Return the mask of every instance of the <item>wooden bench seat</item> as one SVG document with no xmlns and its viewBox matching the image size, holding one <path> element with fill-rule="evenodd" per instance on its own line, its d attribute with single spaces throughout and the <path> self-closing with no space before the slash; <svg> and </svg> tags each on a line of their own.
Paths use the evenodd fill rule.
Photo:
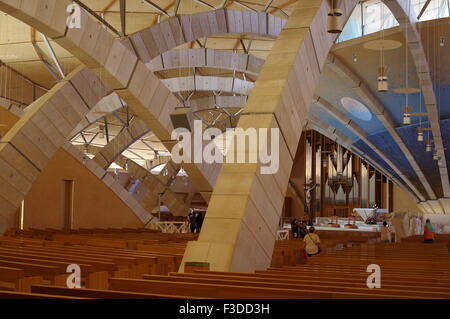
<svg viewBox="0 0 450 319">
<path fill-rule="evenodd" d="M 42 276 L 25 276 L 25 272 L 23 269 L 15 268 L 4 267 L 0 267 L 0 290 L 8 290 L 24 292 L 31 292 L 31 284 L 39 284 L 43 282 Z"/>
<path fill-rule="evenodd" d="M 220 298 L 225 299 L 245 298 L 243 299 L 343 299 L 347 298 L 356 299 L 389 298 L 415 298 L 409 295 L 404 290 L 402 295 L 376 294 L 370 294 L 365 292 L 357 293 L 323 289 L 319 290 L 299 289 L 288 289 L 260 287 L 237 285 L 208 284 L 204 283 L 178 282 L 172 282 L 164 280 L 148 280 L 128 279 L 112 278 L 110 281 L 110 289 L 123 291 L 150 292 L 160 294 L 172 294 L 176 293 L 190 296 Z"/>
<path fill-rule="evenodd" d="M 155 280 L 171 282 L 201 283 L 216 285 L 235 285 L 253 287 L 261 287 L 279 289 L 308 289 L 308 291 L 313 291 L 334 290 L 347 293 L 364 294 L 368 294 L 397 295 L 401 298 L 405 294 L 409 296 L 417 297 L 446 298 L 450 298 L 450 290 L 445 288 L 436 291 L 432 288 L 420 287 L 420 288 L 412 286 L 405 287 L 397 285 L 389 285 L 383 284 L 380 289 L 369 289 L 364 282 L 359 284 L 341 284 L 338 282 L 328 282 L 324 281 L 319 283 L 311 283 L 307 285 L 302 285 L 297 283 L 279 282 L 273 282 L 249 280 L 242 279 L 238 280 L 231 278 L 206 278 L 199 276 L 165 276 L 145 275 L 143 279 L 150 280 Z"/>
<path fill-rule="evenodd" d="M 277 281 L 302 282 L 309 281 L 314 282 L 331 281 L 336 282 L 358 284 L 366 285 L 367 273 L 354 273 L 350 276 L 339 274 L 332 274 L 320 273 L 316 274 L 312 273 L 290 272 L 284 273 L 265 272 L 257 273 L 235 273 L 208 271 L 195 271 L 195 274 L 190 273 L 186 274 L 180 273 L 171 273 L 170 276 L 188 276 L 197 275 L 214 278 L 218 276 L 222 277 L 243 278 L 247 278 L 262 281 Z M 446 288 L 450 288 L 450 279 L 443 281 L 436 282 L 432 280 L 428 280 L 421 277 L 383 276 L 382 279 L 384 283 L 396 285 L 413 286 L 429 286 Z"/>
<path fill-rule="evenodd" d="M 55 285 L 66 286 L 67 273 L 64 272 L 61 267 L 55 266 L 51 266 L 47 264 L 30 263 L 26 262 L 22 262 L 7 260 L 3 260 L 0 255 L 0 266 L 3 267 L 22 269 L 27 277 L 32 277 L 36 276 L 41 277 L 45 280 L 48 280 L 51 284 Z"/>
<path fill-rule="evenodd" d="M 87 298 L 106 299 L 194 299 L 187 296 L 169 295 L 149 293 L 144 293 L 130 292 L 107 290 L 92 289 L 88 289 L 78 288 L 74 289 L 44 285 L 32 285 L 31 289 L 33 293 L 44 295 L 55 295 L 69 297 Z"/>
</svg>

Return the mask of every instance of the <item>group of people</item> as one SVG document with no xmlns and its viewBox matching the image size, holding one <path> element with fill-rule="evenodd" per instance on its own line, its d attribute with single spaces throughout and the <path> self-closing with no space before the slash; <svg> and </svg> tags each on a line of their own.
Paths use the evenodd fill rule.
<svg viewBox="0 0 450 319">
<path fill-rule="evenodd" d="M 294 219 L 291 223 L 292 234 L 294 238 L 303 239 L 305 244 L 305 252 L 307 256 L 311 256 L 318 255 L 321 251 L 320 244 L 320 240 L 319 236 L 315 233 L 315 229 L 312 225 L 308 230 L 306 222 L 298 219 Z"/>
<path fill-rule="evenodd" d="M 188 219 L 190 232 L 195 233 L 199 233 L 201 229 L 203 222 L 203 218 L 204 220 L 202 213 L 198 211 L 194 211 L 190 210 L 192 211 L 188 214 Z"/>
<path fill-rule="evenodd" d="M 424 243 L 433 243 L 434 237 L 435 229 L 430 220 L 431 219 L 426 219 L 426 222 L 423 228 L 423 235 Z M 391 237 L 392 231 L 391 229 L 386 221 L 384 221 L 380 231 L 381 235 L 381 241 L 387 243 L 391 242 Z M 401 241 L 397 240 L 397 234 L 396 236 L 396 242 L 400 242 Z"/>
<path fill-rule="evenodd" d="M 293 219 L 291 223 L 291 226 L 292 234 L 294 238 L 301 238 L 303 239 L 307 233 L 307 227 L 306 222 L 298 219 Z"/>
</svg>

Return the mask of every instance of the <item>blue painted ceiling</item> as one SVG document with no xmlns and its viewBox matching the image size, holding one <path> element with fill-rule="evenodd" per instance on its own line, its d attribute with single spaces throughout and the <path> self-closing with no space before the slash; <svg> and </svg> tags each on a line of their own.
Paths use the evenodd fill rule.
<svg viewBox="0 0 450 319">
<path fill-rule="evenodd" d="M 420 87 L 414 62 L 410 53 L 405 51 L 405 39 L 399 26 L 385 31 L 385 38 L 402 42 L 401 48 L 385 52 L 385 62 L 388 67 L 389 91 L 384 93 L 377 92 L 377 74 L 380 63 L 380 52 L 363 48 L 363 43 L 380 38 L 380 33 L 376 33 L 363 37 L 339 43 L 334 46 L 332 53 L 351 69 L 368 86 L 370 90 L 385 107 L 385 111 L 393 119 L 396 129 L 406 146 L 414 156 L 417 163 L 437 197 L 442 197 L 442 186 L 437 162 L 432 159 L 432 152 L 425 152 L 425 142 L 417 142 L 417 127 L 426 125 L 427 117 L 412 117 L 412 124 L 407 126 L 402 124 L 403 108 L 406 104 L 406 95 L 395 93 L 392 89 L 405 87 L 407 74 L 409 87 Z M 352 83 L 325 66 L 316 93 L 341 111 L 367 132 L 367 138 L 380 149 L 383 154 L 399 168 L 402 174 L 408 177 L 424 198 L 429 198 L 425 189 L 408 160 L 382 123 L 374 114 L 369 122 L 362 120 L 348 112 L 341 104 L 341 97 L 350 97 L 365 104 L 363 100 L 352 87 Z M 450 166 L 450 17 L 436 21 L 420 22 L 422 39 L 426 45 L 424 49 L 427 53 L 441 121 L 441 133 L 443 138 L 448 169 Z M 400 179 L 388 164 L 346 127 L 318 106 L 312 103 L 309 112 L 334 127 L 353 141 L 354 145 L 370 156 L 381 166 L 391 174 Z M 412 112 L 426 112 L 425 104 L 421 92 L 408 95 L 408 105 L 412 107 Z M 446 37 L 447 40 L 443 48 L 438 44 L 441 37 Z M 408 68 L 406 68 L 406 54 L 408 54 Z M 354 61 L 355 54 L 358 60 Z"/>
</svg>

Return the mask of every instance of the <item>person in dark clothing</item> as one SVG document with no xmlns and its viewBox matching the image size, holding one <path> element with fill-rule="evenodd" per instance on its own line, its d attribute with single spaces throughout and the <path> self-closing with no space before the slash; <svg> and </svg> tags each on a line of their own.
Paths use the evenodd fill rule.
<svg viewBox="0 0 450 319">
<path fill-rule="evenodd" d="M 190 228 L 190 232 L 194 233 L 196 229 L 197 225 L 196 224 L 196 219 L 194 213 L 191 211 L 188 215 L 189 226 Z"/>
<path fill-rule="evenodd" d="M 299 229 L 297 221 L 297 219 L 293 219 L 291 223 L 291 227 L 292 233 L 293 238 L 298 238 L 299 236 Z"/>
<path fill-rule="evenodd" d="M 196 212 L 195 215 L 196 230 L 195 232 L 199 233 L 201 229 L 203 222 L 203 216 L 201 212 Z"/>
<path fill-rule="evenodd" d="M 299 222 L 299 238 L 304 238 L 308 232 L 307 230 L 307 226 L 305 221 L 301 221 L 303 222 Z"/>
</svg>

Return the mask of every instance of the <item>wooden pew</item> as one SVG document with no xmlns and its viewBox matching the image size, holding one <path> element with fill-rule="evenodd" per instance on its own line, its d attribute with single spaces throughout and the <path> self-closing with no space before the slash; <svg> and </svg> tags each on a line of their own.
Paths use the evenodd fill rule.
<svg viewBox="0 0 450 319">
<path fill-rule="evenodd" d="M 32 293 L 22 292 L 4 291 L 0 290 L 0 299 L 81 299 L 83 298 L 65 296 L 57 295 L 42 294 Z"/>
<path fill-rule="evenodd" d="M 387 295 L 402 297 L 406 295 L 410 297 L 433 298 L 450 298 L 450 289 L 443 289 L 436 291 L 432 288 L 427 288 L 423 287 L 419 288 L 413 286 L 405 287 L 397 285 L 384 285 L 379 289 L 369 289 L 364 283 L 353 285 L 344 285 L 337 282 L 320 282 L 313 284 L 303 285 L 299 285 L 295 282 L 272 282 L 242 279 L 238 280 L 233 278 L 207 278 L 200 276 L 164 276 L 146 275 L 143 279 L 152 280 L 165 281 L 173 283 L 175 282 L 179 283 L 182 282 L 195 284 L 200 283 L 215 285 L 235 285 L 253 287 L 262 287 L 276 289 L 289 289 L 296 290 L 303 287 L 309 291 L 319 291 L 330 290 L 348 293 L 360 294 Z"/>
<path fill-rule="evenodd" d="M 347 298 L 356 299 L 387 298 L 415 298 L 407 294 L 399 295 L 380 294 L 367 293 L 367 288 L 365 292 L 358 293 L 338 291 L 324 288 L 312 291 L 305 287 L 305 289 L 296 289 L 274 288 L 246 286 L 239 283 L 231 285 L 219 284 L 211 283 L 173 282 L 165 280 L 144 280 L 130 279 L 112 278 L 110 281 L 110 289 L 124 291 L 147 292 L 162 294 L 172 294 L 175 292 L 191 296 L 230 299 L 242 298 L 247 299 L 343 299 Z"/>
<path fill-rule="evenodd" d="M 85 289 L 79 288 L 74 289 L 44 285 L 33 285 L 31 288 L 32 292 L 43 295 L 54 295 L 71 297 L 86 298 L 111 299 L 198 299 L 186 296 L 170 295 L 148 293 L 142 293 L 130 292 L 107 290 L 89 289 Z"/>
<path fill-rule="evenodd" d="M 0 290 L 10 289 L 15 291 L 24 292 L 31 292 L 31 284 L 40 284 L 43 282 L 43 278 L 40 276 L 28 276 L 30 277 L 25 276 L 25 272 L 23 269 L 15 268 L 4 267 L 0 267 Z"/>
</svg>

